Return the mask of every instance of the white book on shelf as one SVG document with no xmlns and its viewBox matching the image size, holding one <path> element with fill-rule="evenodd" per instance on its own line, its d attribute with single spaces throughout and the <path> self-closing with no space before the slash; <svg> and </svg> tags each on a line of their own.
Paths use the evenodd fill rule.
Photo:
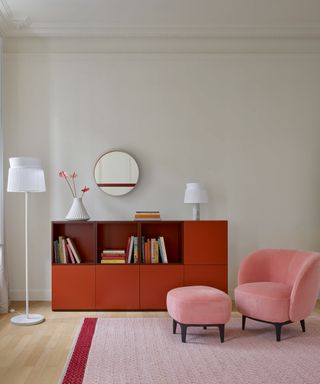
<svg viewBox="0 0 320 384">
<path fill-rule="evenodd" d="M 127 258 L 127 262 L 128 264 L 131 263 L 133 251 L 133 248 L 134 236 L 131 236 L 130 239 L 130 244 L 128 253 Z"/>
<path fill-rule="evenodd" d="M 162 253 L 161 257 L 162 255 L 162 262 L 164 263 L 168 263 L 167 253 L 166 251 L 165 244 L 163 236 L 160 236 L 159 238 L 161 245 Z"/>
</svg>

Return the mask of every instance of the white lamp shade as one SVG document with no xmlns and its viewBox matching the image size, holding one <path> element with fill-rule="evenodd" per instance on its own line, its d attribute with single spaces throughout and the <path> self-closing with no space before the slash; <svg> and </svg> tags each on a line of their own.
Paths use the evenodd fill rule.
<svg viewBox="0 0 320 384">
<path fill-rule="evenodd" d="M 185 192 L 184 203 L 194 203 L 192 204 L 199 203 L 206 203 L 208 202 L 208 198 L 207 193 L 204 187 L 199 183 L 187 183 Z"/>
<path fill-rule="evenodd" d="M 45 183 L 44 172 L 41 166 L 41 162 L 38 158 L 22 157 L 15 157 L 9 159 L 10 166 L 8 175 L 8 179 L 7 192 L 44 192 L 46 189 Z"/>
</svg>

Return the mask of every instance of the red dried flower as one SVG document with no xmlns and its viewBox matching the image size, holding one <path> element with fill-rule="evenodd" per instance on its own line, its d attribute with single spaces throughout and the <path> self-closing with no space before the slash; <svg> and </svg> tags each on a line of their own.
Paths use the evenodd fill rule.
<svg viewBox="0 0 320 384">
<path fill-rule="evenodd" d="M 73 197 L 77 197 L 77 195 L 75 183 L 75 179 L 78 175 L 74 171 L 72 174 L 68 174 L 68 173 L 64 171 L 61 171 L 58 173 L 59 177 L 60 177 L 65 179 L 71 192 Z M 89 187 L 86 187 L 85 185 L 84 189 L 81 190 L 82 192 L 81 198 L 85 192 L 89 191 Z M 72 183 L 71 181 L 72 179 Z"/>
</svg>

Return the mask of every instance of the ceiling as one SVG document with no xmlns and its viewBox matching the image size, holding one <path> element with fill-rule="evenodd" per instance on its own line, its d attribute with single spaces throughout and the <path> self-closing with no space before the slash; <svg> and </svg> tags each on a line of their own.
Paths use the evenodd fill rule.
<svg viewBox="0 0 320 384">
<path fill-rule="evenodd" d="M 320 0 L 0 0 L 0 31 L 3 36 L 11 37 L 40 36 L 83 36 L 87 37 L 100 36 L 112 36 L 129 37 L 133 36 L 200 37 L 229 36 L 272 37 L 320 37 Z"/>
</svg>

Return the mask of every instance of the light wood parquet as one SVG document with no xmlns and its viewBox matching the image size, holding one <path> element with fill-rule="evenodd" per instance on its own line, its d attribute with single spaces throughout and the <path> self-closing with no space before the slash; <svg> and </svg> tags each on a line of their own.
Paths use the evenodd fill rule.
<svg viewBox="0 0 320 384">
<path fill-rule="evenodd" d="M 11 303 L 11 308 L 15 309 L 17 313 L 0 314 L 0 380 L 1 384 L 54 384 L 58 383 L 75 336 L 84 317 L 166 317 L 169 315 L 165 312 L 55 312 L 51 311 L 51 302 L 30 302 L 30 312 L 43 314 L 47 320 L 43 323 L 35 326 L 15 326 L 10 323 L 10 318 L 16 314 L 24 312 L 24 302 Z M 315 312 L 320 314 L 320 304 L 318 301 Z"/>
</svg>

